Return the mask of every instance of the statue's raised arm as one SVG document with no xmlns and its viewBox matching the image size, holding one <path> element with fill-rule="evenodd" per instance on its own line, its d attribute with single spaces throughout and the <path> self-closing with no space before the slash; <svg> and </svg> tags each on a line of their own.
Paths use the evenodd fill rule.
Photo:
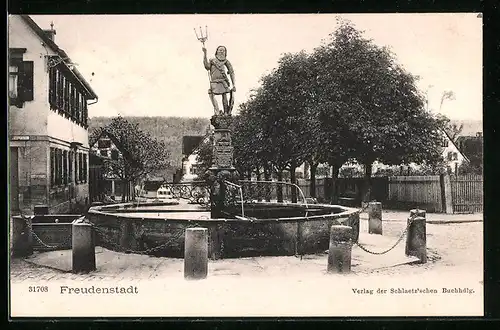
<svg viewBox="0 0 500 330">
<path fill-rule="evenodd" d="M 203 57 L 203 63 L 206 70 L 210 70 L 210 65 L 208 60 L 207 59 L 207 51 L 205 47 L 202 48 L 204 54 Z"/>
</svg>

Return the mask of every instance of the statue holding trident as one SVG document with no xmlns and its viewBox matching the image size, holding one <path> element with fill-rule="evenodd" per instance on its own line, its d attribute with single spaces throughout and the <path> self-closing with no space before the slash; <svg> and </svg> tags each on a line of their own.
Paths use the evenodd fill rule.
<svg viewBox="0 0 500 330">
<path fill-rule="evenodd" d="M 207 28 L 204 35 L 200 27 L 200 36 L 195 32 L 198 40 L 203 44 L 202 49 L 204 54 L 203 61 L 204 66 L 208 73 L 210 85 L 208 92 L 211 101 L 216 115 L 231 115 L 231 113 L 234 103 L 233 93 L 236 92 L 235 81 L 235 76 L 233 68 L 231 64 L 227 59 L 227 50 L 225 46 L 218 46 L 215 53 L 215 58 L 207 59 L 207 51 L 205 47 L 205 41 L 208 40 Z M 215 97 L 217 95 L 221 95 L 222 99 L 223 112 L 221 112 L 217 101 Z"/>
</svg>

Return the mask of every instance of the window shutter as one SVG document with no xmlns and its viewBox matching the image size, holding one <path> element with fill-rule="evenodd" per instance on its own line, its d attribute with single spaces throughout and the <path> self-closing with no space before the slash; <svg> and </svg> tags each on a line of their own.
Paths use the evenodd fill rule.
<svg viewBox="0 0 500 330">
<path fill-rule="evenodd" d="M 57 108 L 56 87 L 56 68 L 52 66 L 49 70 L 49 102 L 52 110 Z"/>
<path fill-rule="evenodd" d="M 19 88 L 19 92 L 20 98 L 22 102 L 29 101 L 34 101 L 34 81 L 33 77 L 34 73 L 34 61 L 23 61 L 20 66 Z"/>
</svg>

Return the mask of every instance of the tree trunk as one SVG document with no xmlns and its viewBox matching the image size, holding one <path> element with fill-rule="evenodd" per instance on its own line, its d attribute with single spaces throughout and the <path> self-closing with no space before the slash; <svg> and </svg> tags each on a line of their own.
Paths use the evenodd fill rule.
<svg viewBox="0 0 500 330">
<path fill-rule="evenodd" d="M 122 181 L 122 196 L 121 200 L 123 203 L 126 202 L 126 197 L 127 185 L 127 181 L 128 180 L 124 179 Z"/>
<path fill-rule="evenodd" d="M 292 162 L 291 166 L 290 167 L 290 179 L 292 184 L 296 184 L 296 167 L 297 167 L 295 162 Z M 295 186 L 291 186 L 291 197 L 292 203 L 297 203 L 297 196 L 298 192 Z"/>
<path fill-rule="evenodd" d="M 270 166 L 264 165 L 263 171 L 264 173 L 264 180 L 267 181 L 271 181 L 271 171 L 269 167 Z"/>
<path fill-rule="evenodd" d="M 331 192 L 329 197 L 330 197 L 331 204 L 337 204 L 338 202 L 338 198 L 337 181 L 341 166 L 337 166 L 336 164 L 332 165 L 332 171 Z"/>
<path fill-rule="evenodd" d="M 362 202 L 369 202 L 371 198 L 371 184 L 372 166 L 372 162 L 368 162 L 364 164 L 365 169 L 364 186 L 364 190 L 362 198 Z"/>
<path fill-rule="evenodd" d="M 280 202 L 278 203 L 283 202 L 283 195 L 282 184 L 277 183 L 276 185 L 277 197 L 277 201 Z M 277 176 L 278 182 L 283 182 L 283 170 L 278 170 L 277 172 Z"/>
<path fill-rule="evenodd" d="M 255 171 L 257 181 L 261 181 L 262 172 L 260 167 L 257 167 L 257 169 Z"/>
<path fill-rule="evenodd" d="M 314 198 L 317 197 L 316 194 L 316 174 L 319 163 L 312 163 L 311 161 L 310 166 L 310 187 L 309 185 L 310 191 L 310 196 Z"/>
<path fill-rule="evenodd" d="M 264 190 L 265 200 L 268 202 L 270 202 L 271 198 L 271 194 L 272 190 L 269 184 L 264 184 Z M 264 179 L 266 181 L 271 181 L 271 170 L 269 166 L 265 164 L 264 165 L 263 169 Z"/>
</svg>

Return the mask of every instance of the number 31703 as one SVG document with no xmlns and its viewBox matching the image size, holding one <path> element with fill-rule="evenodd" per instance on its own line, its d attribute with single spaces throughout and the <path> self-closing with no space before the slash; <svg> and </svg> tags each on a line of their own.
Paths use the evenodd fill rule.
<svg viewBox="0 0 500 330">
<path fill-rule="evenodd" d="M 29 286 L 29 292 L 48 292 L 49 290 L 48 291 L 48 286 Z"/>
</svg>

